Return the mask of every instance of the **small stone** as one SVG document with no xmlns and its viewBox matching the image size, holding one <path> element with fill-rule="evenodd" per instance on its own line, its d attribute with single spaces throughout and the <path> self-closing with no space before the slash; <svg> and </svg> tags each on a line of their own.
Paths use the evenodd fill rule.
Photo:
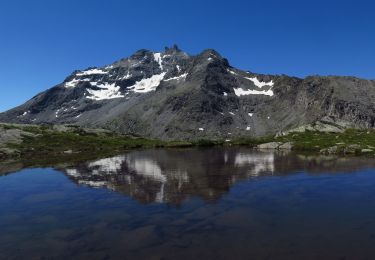
<svg viewBox="0 0 375 260">
<path fill-rule="evenodd" d="M 334 154 L 338 153 L 338 146 L 333 146 L 328 148 L 322 149 L 321 148 L 320 153 L 325 154 Z"/>
<path fill-rule="evenodd" d="M 361 149 L 360 145 L 356 144 L 352 144 L 344 148 L 344 153 L 348 153 L 351 154 L 349 153 L 353 154 L 357 152 Z"/>
</svg>

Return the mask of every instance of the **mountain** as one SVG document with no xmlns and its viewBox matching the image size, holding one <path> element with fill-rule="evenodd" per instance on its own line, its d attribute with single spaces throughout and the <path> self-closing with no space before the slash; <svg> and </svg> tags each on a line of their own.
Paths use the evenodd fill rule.
<svg viewBox="0 0 375 260">
<path fill-rule="evenodd" d="M 87 127 L 103 128 L 123 133 L 168 140 L 175 139 L 197 139 L 201 138 L 226 139 L 243 136 L 254 137 L 281 133 L 298 127 L 315 126 L 342 129 L 350 127 L 367 128 L 374 128 L 375 116 L 375 81 L 360 79 L 353 77 L 323 76 L 310 76 L 303 79 L 281 75 L 271 75 L 257 74 L 232 67 L 227 60 L 214 50 L 209 49 L 193 56 L 181 51 L 176 45 L 161 52 L 154 52 L 143 49 L 128 57 L 102 68 L 92 67 L 82 71 L 75 71 L 61 83 L 37 95 L 22 105 L 0 114 L 0 122 L 35 124 L 76 124 Z"/>
</svg>

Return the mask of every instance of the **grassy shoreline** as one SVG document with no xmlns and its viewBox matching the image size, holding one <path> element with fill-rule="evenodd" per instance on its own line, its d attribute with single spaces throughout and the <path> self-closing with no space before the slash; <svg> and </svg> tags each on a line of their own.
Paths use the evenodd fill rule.
<svg viewBox="0 0 375 260">
<path fill-rule="evenodd" d="M 273 144 L 273 149 L 285 149 L 297 151 L 324 154 L 355 155 L 360 155 L 365 154 L 373 157 L 375 153 L 375 131 L 371 130 L 367 130 L 349 129 L 341 133 L 323 132 L 310 131 L 289 133 L 288 135 L 276 137 L 248 138 L 244 137 L 231 140 L 232 141 L 216 140 L 199 140 L 191 142 L 185 141 L 163 141 L 116 134 L 111 132 L 99 129 L 86 129 L 75 126 L 52 126 L 18 125 L 0 124 L 0 156 L 0 160 L 11 159 L 17 159 L 37 161 L 57 161 L 81 159 L 86 158 L 110 156 L 133 149 L 160 148 L 200 147 L 205 146 L 229 146 L 233 145 L 246 146 L 252 148 L 256 148 L 262 144 L 269 143 Z M 290 147 L 283 147 L 284 144 L 290 144 Z"/>
</svg>

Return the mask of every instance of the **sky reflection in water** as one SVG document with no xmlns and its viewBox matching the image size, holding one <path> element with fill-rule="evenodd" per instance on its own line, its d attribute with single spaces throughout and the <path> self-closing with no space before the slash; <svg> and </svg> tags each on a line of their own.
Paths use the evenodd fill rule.
<svg viewBox="0 0 375 260">
<path fill-rule="evenodd" d="M 262 153 L 240 148 L 212 148 L 206 149 L 159 150 L 135 151 L 119 156 L 53 169 L 28 169 L 0 177 L 0 259 L 38 259 L 45 257 L 56 259 L 198 259 L 327 259 L 371 259 L 375 252 L 375 195 L 374 160 L 363 158 L 338 158 L 275 154 L 271 152 Z"/>
</svg>

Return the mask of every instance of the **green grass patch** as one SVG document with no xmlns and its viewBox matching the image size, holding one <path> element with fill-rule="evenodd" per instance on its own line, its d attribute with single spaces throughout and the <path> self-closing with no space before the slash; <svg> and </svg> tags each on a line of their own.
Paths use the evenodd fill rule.
<svg viewBox="0 0 375 260">
<path fill-rule="evenodd" d="M 13 144 L 7 146 L 18 151 L 16 155 L 22 158 L 34 160 L 52 160 L 73 159 L 83 157 L 93 157 L 114 155 L 131 149 L 193 147 L 191 146 L 204 147 L 223 145 L 244 145 L 250 147 L 255 147 L 260 144 L 271 142 L 293 142 L 293 150 L 312 152 L 318 152 L 323 149 L 336 146 L 339 153 L 345 153 L 347 147 L 356 145 L 355 153 L 359 152 L 363 149 L 375 149 L 375 131 L 371 130 L 367 130 L 349 129 L 342 133 L 330 133 L 309 131 L 298 133 L 291 133 L 285 136 L 276 137 L 268 136 L 257 138 L 241 137 L 230 141 L 202 139 L 190 142 L 186 141 L 163 141 L 138 137 L 122 135 L 101 130 L 85 129 L 75 126 L 67 126 L 63 127 L 47 125 L 38 126 L 30 125 L 12 125 L 4 124 L 0 126 L 4 130 L 11 129 L 19 129 L 32 135 L 23 135 L 23 141 L 19 144 Z M 366 152 L 366 154 L 374 154 L 374 152 Z"/>
</svg>

